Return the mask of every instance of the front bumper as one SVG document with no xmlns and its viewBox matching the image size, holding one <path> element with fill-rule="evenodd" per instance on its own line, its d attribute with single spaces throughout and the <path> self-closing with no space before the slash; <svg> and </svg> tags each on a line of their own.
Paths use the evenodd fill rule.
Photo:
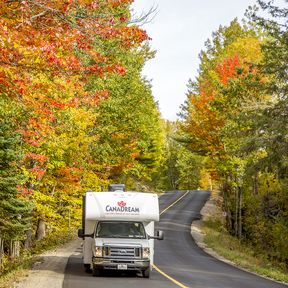
<svg viewBox="0 0 288 288">
<path fill-rule="evenodd" d="M 148 259 L 119 259 L 107 258 L 93 257 L 92 261 L 93 263 L 93 267 L 97 269 L 106 270 L 119 270 L 119 265 L 123 265 L 121 264 L 127 265 L 127 270 L 133 271 L 140 271 L 145 270 L 150 267 L 150 260 Z"/>
</svg>

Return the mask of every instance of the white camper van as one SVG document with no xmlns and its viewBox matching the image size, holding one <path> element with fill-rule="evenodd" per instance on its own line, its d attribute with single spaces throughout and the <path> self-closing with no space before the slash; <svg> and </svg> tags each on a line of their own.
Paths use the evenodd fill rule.
<svg viewBox="0 0 288 288">
<path fill-rule="evenodd" d="M 126 192 L 118 190 L 110 192 L 87 192 L 83 198 L 83 210 L 82 229 L 79 229 L 78 236 L 84 239 L 83 250 L 83 257 L 84 267 L 92 270 L 94 276 L 99 276 L 102 270 L 134 270 L 142 272 L 143 277 L 149 278 L 153 263 L 154 245 L 154 239 L 163 240 L 163 231 L 157 231 L 157 236 L 154 236 L 154 221 L 159 221 L 159 209 L 158 196 L 152 193 Z"/>
</svg>

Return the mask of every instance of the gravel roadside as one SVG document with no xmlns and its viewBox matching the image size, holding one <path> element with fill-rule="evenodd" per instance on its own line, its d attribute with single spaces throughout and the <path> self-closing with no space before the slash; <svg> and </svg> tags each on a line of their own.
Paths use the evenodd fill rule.
<svg viewBox="0 0 288 288">
<path fill-rule="evenodd" d="M 203 232 L 202 231 L 202 219 L 204 220 L 205 220 L 218 214 L 219 213 L 214 202 L 215 201 L 213 197 L 211 197 L 205 204 L 201 210 L 200 212 L 202 216 L 201 220 L 196 220 L 192 222 L 191 229 L 191 233 L 194 240 L 198 246 L 202 249 L 208 254 L 224 262 L 228 263 L 232 265 L 236 265 L 234 263 L 225 258 L 221 256 L 213 250 L 206 245 L 203 240 L 204 236 Z"/>
<path fill-rule="evenodd" d="M 34 262 L 33 268 L 29 271 L 28 276 L 24 279 L 20 279 L 19 283 L 15 284 L 14 288 L 60 288 L 62 287 L 65 274 L 64 274 L 67 262 L 69 257 L 73 254 L 77 254 L 81 244 L 81 239 L 76 239 L 55 250 L 52 250 L 39 255 L 39 259 L 35 264 Z"/>
</svg>

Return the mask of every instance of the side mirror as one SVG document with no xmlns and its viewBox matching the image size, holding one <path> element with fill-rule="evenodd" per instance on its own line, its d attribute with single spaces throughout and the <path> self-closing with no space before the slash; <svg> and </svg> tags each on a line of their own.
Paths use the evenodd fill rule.
<svg viewBox="0 0 288 288">
<path fill-rule="evenodd" d="M 164 232 L 160 230 L 158 232 L 157 230 L 156 236 L 148 236 L 148 239 L 152 239 L 163 240 L 164 238 Z"/>
<path fill-rule="evenodd" d="M 82 228 L 81 228 L 79 229 L 78 230 L 78 237 L 80 238 L 84 238 L 84 232 Z"/>
<path fill-rule="evenodd" d="M 94 233 L 90 234 L 84 234 L 84 230 L 81 228 L 79 229 L 78 230 L 78 237 L 84 239 L 85 237 L 89 237 L 93 238 L 94 237 Z"/>
<path fill-rule="evenodd" d="M 157 232 L 157 238 L 155 239 L 162 240 L 164 239 L 164 232 L 160 230 L 158 231 Z"/>
</svg>

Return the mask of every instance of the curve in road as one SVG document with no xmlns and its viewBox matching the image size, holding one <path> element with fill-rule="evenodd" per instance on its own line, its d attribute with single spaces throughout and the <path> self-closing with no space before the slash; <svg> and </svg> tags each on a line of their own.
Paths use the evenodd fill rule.
<svg viewBox="0 0 288 288">
<path fill-rule="evenodd" d="M 130 287 L 145 288 L 149 287 L 162 288 L 179 287 L 208 288 L 276 288 L 287 287 L 286 285 L 267 280 L 250 273 L 243 271 L 218 260 L 207 254 L 196 245 L 191 235 L 191 224 L 195 219 L 199 219 L 200 211 L 210 195 L 208 191 L 172 191 L 164 194 L 159 198 L 160 211 L 162 211 L 160 222 L 156 225 L 156 229 L 163 230 L 165 234 L 165 241 L 155 241 L 155 264 L 157 268 L 153 270 L 149 279 L 138 277 L 134 274 L 111 272 L 105 274 L 101 277 L 96 278 L 84 272 L 81 256 L 81 247 L 68 259 L 63 286 L 65 288 L 76 288 L 80 287 L 91 288 L 103 287 L 108 288 L 112 287 L 123 288 Z"/>
<path fill-rule="evenodd" d="M 190 191 L 184 198 L 161 215 L 161 219 L 156 228 L 164 231 L 165 235 L 165 241 L 155 243 L 155 264 L 168 275 L 179 282 L 186 287 L 201 288 L 205 288 L 209 287 L 214 288 L 273 288 L 287 287 L 285 284 L 277 283 L 242 270 L 218 260 L 207 254 L 196 245 L 191 235 L 191 224 L 195 219 L 199 218 L 199 212 L 209 197 L 209 192 L 205 191 Z M 163 195 L 161 200 L 165 203 L 165 197 L 170 198 L 170 195 Z"/>
</svg>

